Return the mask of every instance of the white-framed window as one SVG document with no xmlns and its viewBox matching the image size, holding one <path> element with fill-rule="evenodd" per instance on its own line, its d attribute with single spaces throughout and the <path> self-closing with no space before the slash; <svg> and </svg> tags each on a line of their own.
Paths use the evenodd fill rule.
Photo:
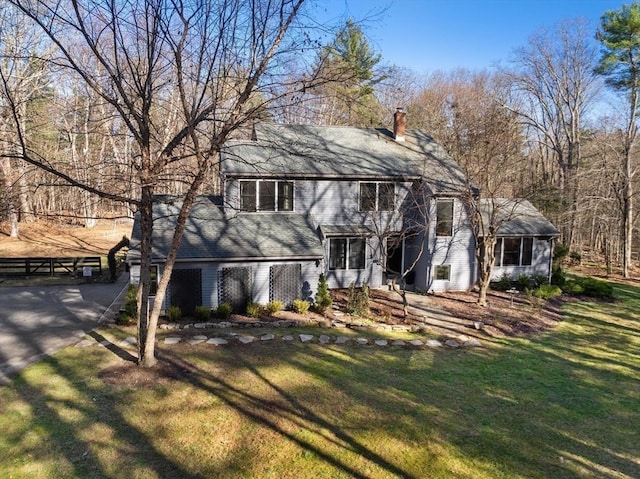
<svg viewBox="0 0 640 479">
<path fill-rule="evenodd" d="M 365 269 L 365 258 L 366 244 L 364 238 L 344 237 L 346 238 L 329 238 L 329 270 L 344 270 Z"/>
<path fill-rule="evenodd" d="M 495 248 L 495 262 L 496 266 L 529 266 L 532 264 L 533 248 L 533 238 L 529 237 L 523 237 L 521 238 L 499 238 L 496 243 Z"/>
<path fill-rule="evenodd" d="M 451 265 L 447 264 L 443 264 L 441 265 L 436 265 L 434 268 L 434 279 L 440 281 L 450 281 L 451 277 Z"/>
<path fill-rule="evenodd" d="M 360 185 L 359 210 L 364 212 L 373 211 L 393 211 L 395 202 L 395 185 L 391 182 L 361 182 Z"/>
<path fill-rule="evenodd" d="M 293 182 L 289 181 L 263 180 L 240 180 L 240 210 L 245 212 L 268 211 L 293 211 Z"/>
<path fill-rule="evenodd" d="M 449 237 L 453 235 L 453 218 L 454 200 L 449 198 L 450 199 L 436 199 L 436 236 Z"/>
</svg>

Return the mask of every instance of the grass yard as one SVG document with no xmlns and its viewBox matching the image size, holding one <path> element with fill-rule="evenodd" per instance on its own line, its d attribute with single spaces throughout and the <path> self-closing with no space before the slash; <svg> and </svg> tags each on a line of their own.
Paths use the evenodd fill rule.
<svg viewBox="0 0 640 479">
<path fill-rule="evenodd" d="M 272 342 L 252 344 L 159 346 L 163 364 L 157 371 L 140 373 L 125 352 L 96 347 L 69 348 L 30 368 L 0 391 L 0 477 L 27 478 L 73 477 L 102 478 L 400 478 L 640 478 L 640 287 L 617 285 L 618 303 L 573 302 L 565 306 L 565 320 L 552 330 L 525 338 L 497 339 L 484 349 L 459 350 Z M 126 334 L 118 329 L 99 332 L 114 341 Z"/>
</svg>

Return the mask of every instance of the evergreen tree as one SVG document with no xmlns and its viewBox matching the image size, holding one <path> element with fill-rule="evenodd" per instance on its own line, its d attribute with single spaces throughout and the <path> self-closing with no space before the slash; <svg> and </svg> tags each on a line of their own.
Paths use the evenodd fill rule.
<svg viewBox="0 0 640 479">
<path fill-rule="evenodd" d="M 331 306 L 333 302 L 329 292 L 328 285 L 324 274 L 320 274 L 318 285 L 318 289 L 315 298 L 316 304 L 316 308 L 320 313 L 324 313 Z"/>
<path fill-rule="evenodd" d="M 326 46 L 320 54 L 316 67 L 320 78 L 325 77 L 334 80 L 315 89 L 314 94 L 319 97 L 318 108 L 315 119 L 317 123 L 354 126 L 378 126 L 381 122 L 381 107 L 374 94 L 374 86 L 385 78 L 385 74 L 377 69 L 382 56 L 375 53 L 367 40 L 361 27 L 349 19 L 338 33 L 332 43 Z M 337 77 L 341 81 L 334 81 Z"/>
<path fill-rule="evenodd" d="M 631 265 L 631 257 L 633 233 L 634 205 L 633 179 L 635 171 L 632 159 L 632 150 L 636 142 L 638 111 L 640 96 L 640 5 L 635 2 L 630 5 L 623 5 L 620 10 L 606 12 L 601 19 L 601 26 L 596 35 L 602 46 L 602 56 L 596 71 L 606 77 L 606 83 L 615 90 L 621 91 L 627 97 L 628 109 L 622 147 L 622 176 L 624 182 L 622 192 L 623 236 L 623 276 L 628 278 Z"/>
</svg>

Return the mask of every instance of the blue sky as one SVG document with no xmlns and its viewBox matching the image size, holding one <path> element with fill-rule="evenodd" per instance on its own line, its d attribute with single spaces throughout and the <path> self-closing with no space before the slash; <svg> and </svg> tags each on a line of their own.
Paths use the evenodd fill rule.
<svg viewBox="0 0 640 479">
<path fill-rule="evenodd" d="M 418 73 L 426 73 L 438 70 L 450 70 L 459 67 L 474 69 L 490 68 L 496 61 L 506 62 L 515 49 L 525 45 L 529 36 L 542 28 L 552 29 L 556 23 L 563 20 L 584 17 L 591 23 L 594 32 L 603 13 L 608 10 L 616 10 L 632 0 L 319 0 L 321 14 L 334 21 L 348 17 L 364 21 L 363 25 L 373 47 L 382 55 L 384 63 L 410 68 Z"/>
</svg>

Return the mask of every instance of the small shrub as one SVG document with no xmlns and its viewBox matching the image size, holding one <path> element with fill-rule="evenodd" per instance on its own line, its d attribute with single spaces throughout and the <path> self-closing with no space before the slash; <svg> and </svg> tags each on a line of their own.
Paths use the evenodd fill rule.
<svg viewBox="0 0 640 479">
<path fill-rule="evenodd" d="M 324 274 L 320 274 L 318 285 L 318 289 L 315 298 L 315 306 L 316 310 L 320 313 L 325 313 L 331 306 L 333 302 L 331 296 L 329 292 L 328 285 Z"/>
<path fill-rule="evenodd" d="M 257 303 L 249 302 L 246 307 L 246 312 L 249 317 L 256 318 L 260 317 L 263 314 L 264 308 L 261 304 Z"/>
<path fill-rule="evenodd" d="M 292 303 L 292 308 L 295 313 L 300 314 L 306 314 L 308 311 L 310 307 L 310 303 L 308 301 L 300 299 L 294 299 Z"/>
<path fill-rule="evenodd" d="M 513 281 L 511 276 L 507 273 L 503 273 L 503 274 L 498 281 L 491 282 L 491 288 L 498 291 L 506 291 L 513 286 Z"/>
<path fill-rule="evenodd" d="M 533 296 L 545 300 L 558 296 L 562 294 L 562 290 L 557 285 L 545 284 L 547 285 L 542 285 L 536 289 L 532 291 Z"/>
<path fill-rule="evenodd" d="M 613 296 L 613 288 L 611 284 L 607 282 L 599 280 L 589 277 L 584 277 L 579 280 L 580 286 L 581 284 L 583 290 L 582 294 L 586 296 L 598 298 L 609 298 Z"/>
<path fill-rule="evenodd" d="M 129 285 L 125 298 L 124 311 L 120 316 L 118 320 L 119 324 L 129 324 L 137 320 L 137 288 L 134 284 Z"/>
<path fill-rule="evenodd" d="M 203 306 L 196 306 L 194 315 L 196 319 L 196 320 L 204 322 L 209 320 L 211 316 L 211 310 L 209 307 Z"/>
<path fill-rule="evenodd" d="M 567 279 L 562 286 L 562 290 L 566 293 L 572 295 L 581 295 L 583 292 L 583 287 L 579 282 L 574 279 Z"/>
<path fill-rule="evenodd" d="M 282 301 L 278 300 L 273 300 L 266 304 L 265 310 L 268 315 L 271 316 L 280 311 L 284 309 L 284 304 Z"/>
<path fill-rule="evenodd" d="M 548 276 L 540 274 L 535 274 L 531 279 L 532 281 L 535 285 L 535 287 L 539 287 L 543 285 L 548 285 L 549 283 L 550 285 Z"/>
<path fill-rule="evenodd" d="M 569 253 L 569 247 L 565 245 L 561 244 L 557 244 L 554 248 L 553 258 L 554 262 L 561 263 L 566 257 Z"/>
<path fill-rule="evenodd" d="M 607 282 L 588 277 L 582 281 L 583 293 L 588 296 L 602 298 L 608 298 L 613 297 L 613 288 L 611 284 Z"/>
<path fill-rule="evenodd" d="M 216 309 L 216 317 L 220 319 L 228 319 L 231 315 L 233 311 L 233 309 L 232 305 L 226 302 L 223 302 L 218 305 Z"/>
<path fill-rule="evenodd" d="M 581 278 L 573 278 L 566 281 L 562 288 L 564 292 L 574 295 L 582 295 L 597 298 L 613 298 L 613 288 L 610 283 L 590 277 L 583 277 Z"/>
<path fill-rule="evenodd" d="M 182 312 L 179 306 L 170 306 L 167 311 L 167 315 L 170 322 L 176 322 L 181 320 L 182 318 Z"/>
<path fill-rule="evenodd" d="M 534 281 L 531 277 L 525 274 L 520 274 L 515 282 L 515 286 L 518 290 L 523 291 L 530 289 L 536 288 L 537 286 Z"/>
<path fill-rule="evenodd" d="M 564 272 L 562 268 L 558 265 L 557 265 L 553 267 L 553 269 L 551 279 L 551 284 L 556 285 L 564 289 L 564 285 L 566 281 L 566 277 Z"/>
<path fill-rule="evenodd" d="M 363 284 L 360 288 L 356 288 L 354 283 L 350 284 L 348 298 L 346 308 L 347 313 L 365 317 L 369 315 L 370 301 L 369 289 L 367 285 L 363 283 Z"/>
</svg>

